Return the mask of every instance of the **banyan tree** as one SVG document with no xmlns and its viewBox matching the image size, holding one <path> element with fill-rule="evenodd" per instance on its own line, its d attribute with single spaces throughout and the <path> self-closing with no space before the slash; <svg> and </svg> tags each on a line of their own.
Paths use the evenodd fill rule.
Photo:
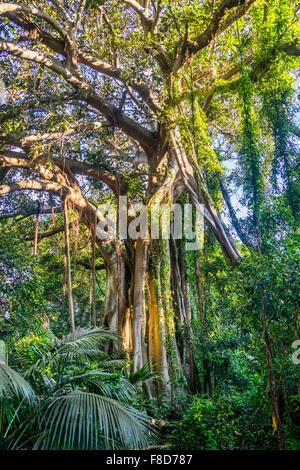
<svg viewBox="0 0 300 470">
<path fill-rule="evenodd" d="M 189 340 L 192 311 L 183 240 L 175 237 L 153 239 L 149 236 L 135 239 L 110 238 L 106 241 L 97 236 L 97 224 L 105 219 L 105 204 L 109 201 L 117 209 L 120 196 L 128 196 L 128 204 L 143 203 L 149 212 L 154 205 L 190 203 L 203 208 L 205 230 L 214 235 L 227 262 L 233 265 L 241 262 L 241 245 L 256 249 L 255 237 L 243 232 L 230 199 L 222 161 L 238 151 L 248 112 L 249 83 L 252 90 L 269 80 L 275 67 L 283 73 L 287 65 L 292 69 L 299 52 L 294 27 L 299 7 L 295 1 L 233 0 L 165 1 L 139 0 L 24 0 L 24 3 L 0 2 L 1 129 L 0 134 L 0 194 L 24 193 L 38 204 L 40 195 L 48 194 L 44 215 L 64 211 L 66 249 L 65 254 L 66 283 L 71 330 L 75 328 L 72 294 L 72 270 L 68 231 L 70 214 L 77 214 L 79 223 L 89 229 L 91 240 L 92 295 L 96 295 L 95 272 L 99 264 L 106 279 L 105 301 L 101 311 L 93 310 L 94 325 L 101 324 L 118 333 L 119 342 L 132 358 L 132 368 L 135 372 L 147 362 L 156 363 L 160 372 L 160 389 L 168 395 L 175 377 L 183 377 L 183 383 L 192 391 L 196 387 L 192 344 Z M 199 262 L 202 250 L 193 253 L 198 296 L 198 313 L 205 323 Z M 229 213 L 225 223 L 222 214 L 225 210 Z M 36 212 L 23 215 L 36 217 Z"/>
</svg>

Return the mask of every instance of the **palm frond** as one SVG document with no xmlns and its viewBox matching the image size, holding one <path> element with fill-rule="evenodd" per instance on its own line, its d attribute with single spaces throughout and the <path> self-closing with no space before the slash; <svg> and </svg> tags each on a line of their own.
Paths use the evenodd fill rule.
<svg viewBox="0 0 300 470">
<path fill-rule="evenodd" d="M 131 384 L 137 384 L 151 379 L 155 379 L 159 378 L 159 374 L 154 370 L 153 369 L 152 363 L 146 362 L 140 369 L 135 372 L 129 374 L 128 379 L 129 380 Z"/>
<path fill-rule="evenodd" d="M 127 380 L 123 377 L 118 377 L 117 381 L 114 385 L 112 375 L 107 372 L 94 370 L 73 378 L 76 382 L 83 383 L 86 385 L 93 385 L 99 390 L 102 395 L 122 401 L 126 403 L 131 403 L 133 399 L 137 399 L 137 389 Z"/>
<path fill-rule="evenodd" d="M 88 348 L 97 346 L 101 343 L 111 340 L 116 340 L 116 334 L 108 330 L 99 328 L 81 328 L 79 327 L 72 333 L 63 337 L 62 339 L 54 339 L 56 346 L 63 347 L 74 348 L 79 347 L 84 348 L 84 347 Z"/>
<path fill-rule="evenodd" d="M 41 421 L 40 425 L 45 431 L 42 439 L 38 440 L 34 448 L 49 449 L 98 449 L 104 445 L 107 449 L 117 447 L 119 442 L 123 448 L 144 448 L 155 431 L 148 417 L 128 405 L 106 397 L 77 390 L 51 400 Z"/>
<path fill-rule="evenodd" d="M 103 352 L 103 351 L 96 347 L 88 349 L 82 349 L 81 347 L 73 349 L 73 347 L 69 348 L 59 350 L 59 355 L 61 359 L 65 358 L 69 361 L 74 361 L 79 364 L 86 364 L 87 361 L 105 361 L 109 360 L 109 355 Z"/>
<path fill-rule="evenodd" d="M 0 399 L 10 397 L 16 397 L 25 399 L 30 402 L 34 399 L 35 395 L 33 390 L 27 381 L 17 372 L 13 369 L 9 367 L 6 363 L 0 361 Z"/>
<path fill-rule="evenodd" d="M 112 332 L 108 330 L 97 328 L 88 329 L 86 328 L 78 328 L 72 333 L 65 336 L 61 339 L 54 339 L 54 346 L 55 350 L 60 356 L 65 355 L 72 354 L 73 357 L 77 355 L 79 356 L 84 356 L 87 358 L 94 358 L 96 359 L 100 352 L 99 349 L 107 341 L 116 341 L 116 335 Z"/>
<path fill-rule="evenodd" d="M 116 335 L 108 330 L 98 329 L 78 328 L 74 332 L 59 339 L 53 335 L 46 338 L 44 344 L 38 348 L 35 344 L 32 348 L 38 360 L 34 362 L 23 361 L 22 354 L 18 357 L 28 368 L 25 374 L 28 377 L 37 371 L 41 367 L 51 364 L 51 366 L 57 368 L 60 363 L 63 366 L 70 365 L 72 362 L 77 365 L 83 365 L 90 360 L 108 360 L 110 356 L 103 351 L 101 347 L 105 341 L 111 341 L 116 339 Z"/>
</svg>

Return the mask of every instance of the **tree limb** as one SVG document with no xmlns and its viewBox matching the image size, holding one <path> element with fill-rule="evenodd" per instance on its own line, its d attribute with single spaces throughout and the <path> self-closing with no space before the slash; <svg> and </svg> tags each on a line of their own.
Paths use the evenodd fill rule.
<svg viewBox="0 0 300 470">
<path fill-rule="evenodd" d="M 51 70 L 57 74 L 62 75 L 70 84 L 80 86 L 85 85 L 74 75 L 65 67 L 62 66 L 59 62 L 41 54 L 31 50 L 22 48 L 0 38 L 0 50 L 8 53 L 12 55 L 38 64 L 43 65 Z"/>
<path fill-rule="evenodd" d="M 13 182 L 8 184 L 4 184 L 0 186 L 0 195 L 7 194 L 13 192 L 25 190 L 48 191 L 52 191 L 58 193 L 65 191 L 65 192 L 69 189 L 55 182 L 48 182 L 36 180 L 23 180 L 21 181 Z"/>
<path fill-rule="evenodd" d="M 158 146 L 158 139 L 155 133 L 149 131 L 123 113 L 116 107 L 108 103 L 102 98 L 94 93 L 94 92 L 88 84 L 80 80 L 67 69 L 57 62 L 45 56 L 33 51 L 21 48 L 13 44 L 3 40 L 0 40 L 0 50 L 7 52 L 17 57 L 43 65 L 61 76 L 72 85 L 82 90 L 77 96 L 95 108 L 102 114 L 113 121 L 114 125 L 119 127 L 129 136 L 138 141 L 145 150 L 152 150 Z"/>
<path fill-rule="evenodd" d="M 38 242 L 40 242 L 43 238 L 47 238 L 52 236 L 56 234 L 64 231 L 65 227 L 66 226 L 60 226 L 48 232 L 43 233 L 38 235 Z M 24 238 L 24 241 L 30 241 L 34 240 L 34 236 L 32 236 Z M 72 228 L 73 222 L 70 222 L 69 224 L 69 228 Z"/>
<path fill-rule="evenodd" d="M 8 12 L 18 12 L 23 11 L 23 12 L 37 17 L 44 20 L 51 26 L 64 38 L 68 37 L 67 31 L 63 28 L 61 24 L 45 12 L 35 7 L 31 7 L 27 5 L 20 3 L 0 3 L 0 14 L 4 14 Z"/>
<path fill-rule="evenodd" d="M 140 3 L 135 0 L 123 0 L 124 2 L 125 3 L 138 13 L 142 21 L 146 26 L 150 30 L 154 21 L 154 18 L 151 11 L 150 12 L 149 8 L 144 8 Z"/>
<path fill-rule="evenodd" d="M 231 20 L 221 23 L 228 11 L 236 7 L 243 8 L 240 13 L 240 16 L 243 16 L 249 7 L 253 4 L 255 0 L 224 0 L 215 11 L 213 14 L 212 19 L 205 31 L 193 39 L 186 39 L 182 45 L 173 66 L 173 72 L 176 72 L 198 52 L 208 46 L 213 39 L 224 31 L 235 21 L 239 18 L 239 15 L 231 16 Z"/>
<path fill-rule="evenodd" d="M 132 78 L 127 79 L 123 70 L 95 57 L 87 52 L 77 49 L 77 62 L 87 66 L 96 71 L 120 81 L 131 86 L 139 95 L 148 106 L 155 112 L 162 111 L 161 105 L 156 101 L 152 91 L 145 83 L 138 82 Z M 35 24 L 26 20 L 19 15 L 10 11 L 4 14 L 8 19 L 28 32 L 28 39 L 38 39 L 45 45 L 55 52 L 66 57 L 65 45 L 63 41 L 54 37 L 43 31 Z"/>
<path fill-rule="evenodd" d="M 9 214 L 1 214 L 0 216 L 0 220 L 3 220 L 12 218 L 16 218 L 20 216 L 22 216 L 22 220 L 25 218 L 38 214 L 36 209 L 31 211 L 27 211 L 21 210 L 17 212 Z M 45 210 L 44 210 L 39 214 L 42 215 L 50 215 L 53 213 L 60 213 L 62 212 L 61 208 L 50 208 Z"/>
<path fill-rule="evenodd" d="M 36 142 L 40 142 L 44 140 L 59 140 L 64 138 L 70 136 L 83 132 L 88 131 L 96 131 L 102 128 L 112 127 L 111 121 L 95 121 L 85 125 L 78 125 L 71 128 L 56 132 L 41 134 L 37 134 L 27 135 L 18 139 L 9 136 L 4 134 L 0 135 L 0 140 L 8 143 L 17 144 L 22 147 L 25 147 Z"/>
<path fill-rule="evenodd" d="M 71 158 L 56 157 L 52 157 L 51 160 L 61 169 L 67 168 L 76 174 L 80 174 L 88 176 L 103 182 L 111 189 L 116 193 L 117 189 L 118 182 L 116 176 L 110 172 L 104 169 L 102 169 L 91 164 L 70 159 Z M 4 163 L 8 166 L 21 167 L 29 168 L 33 165 L 34 167 L 34 162 L 31 161 L 26 153 L 17 152 L 15 151 L 7 150 L 0 152 L 0 162 Z M 38 168 L 35 169 L 38 171 Z"/>
</svg>

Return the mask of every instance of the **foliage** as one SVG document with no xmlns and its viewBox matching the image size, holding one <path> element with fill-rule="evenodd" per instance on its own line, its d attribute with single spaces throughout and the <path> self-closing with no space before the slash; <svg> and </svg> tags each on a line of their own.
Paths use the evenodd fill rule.
<svg viewBox="0 0 300 470">
<path fill-rule="evenodd" d="M 2 427 L 1 441 L 4 448 L 14 449 L 24 446 L 35 449 L 85 449 L 146 447 L 153 429 L 149 419 L 142 411 L 135 410 L 131 405 L 138 396 L 138 389 L 125 379 L 121 372 L 113 372 L 109 363 L 109 356 L 98 348 L 105 341 L 114 339 L 114 335 L 105 330 L 93 329 L 79 329 L 61 339 L 56 338 L 51 331 L 46 329 L 41 335 L 25 338 L 21 341 L 12 342 L 9 356 L 15 367 L 22 368 L 25 379 L 17 372 L 4 363 L 0 362 L 1 384 L 1 403 L 7 417 Z M 29 383 L 32 383 L 39 400 L 34 399 L 35 395 Z M 24 403 L 24 399 L 31 404 L 31 408 Z"/>
</svg>

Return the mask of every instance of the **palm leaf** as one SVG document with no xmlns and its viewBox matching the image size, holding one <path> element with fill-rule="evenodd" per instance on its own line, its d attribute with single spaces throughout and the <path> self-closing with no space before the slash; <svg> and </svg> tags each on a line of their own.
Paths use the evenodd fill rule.
<svg viewBox="0 0 300 470">
<path fill-rule="evenodd" d="M 22 360 L 22 355 L 18 358 L 29 367 L 26 373 L 27 377 L 36 372 L 39 367 L 51 364 L 52 367 L 65 366 L 72 363 L 79 365 L 83 365 L 90 360 L 106 360 L 110 357 L 105 353 L 100 348 L 105 341 L 111 341 L 116 339 L 115 334 L 107 330 L 96 328 L 91 329 L 85 328 L 77 328 L 74 332 L 59 339 L 54 336 L 46 338 L 45 343 L 42 343 L 42 347 L 38 349 L 35 345 L 33 347 L 36 354 L 39 358 L 35 363 L 31 364 Z"/>
<path fill-rule="evenodd" d="M 92 393 L 88 393 L 77 390 L 68 394 L 52 399 L 48 406 L 40 424 L 45 430 L 43 438 L 38 440 L 34 448 L 49 449 L 98 449 L 104 444 L 106 448 L 116 448 L 118 440 L 123 448 L 143 448 L 147 445 L 154 430 L 148 417 L 128 405 L 109 398 Z"/>
<path fill-rule="evenodd" d="M 85 348 L 89 349 L 99 347 L 99 345 L 106 341 L 111 341 L 116 339 L 116 335 L 111 331 L 99 328 L 93 328 L 89 329 L 85 328 L 77 328 L 74 332 L 67 335 L 61 339 L 54 339 L 55 346 L 62 350 L 71 351 L 75 351 L 80 348 L 84 349 Z"/>
<path fill-rule="evenodd" d="M 32 401 L 35 397 L 35 393 L 27 381 L 17 372 L 13 369 L 9 367 L 6 363 L 0 361 L 0 399 L 10 397 L 14 397 L 22 398 L 28 401 Z"/>
<path fill-rule="evenodd" d="M 155 379 L 159 378 L 159 374 L 155 371 L 153 370 L 153 366 L 149 363 L 145 363 L 140 369 L 133 373 L 129 374 L 128 379 L 132 384 L 136 384 L 139 383 L 144 382 L 151 379 Z"/>
<path fill-rule="evenodd" d="M 76 382 L 80 382 L 86 385 L 94 385 L 99 390 L 102 395 L 122 401 L 126 403 L 131 403 L 133 399 L 137 399 L 137 389 L 127 380 L 123 377 L 119 377 L 117 384 L 111 383 L 110 384 L 109 379 L 113 377 L 107 372 L 94 370 L 73 378 Z"/>
</svg>

